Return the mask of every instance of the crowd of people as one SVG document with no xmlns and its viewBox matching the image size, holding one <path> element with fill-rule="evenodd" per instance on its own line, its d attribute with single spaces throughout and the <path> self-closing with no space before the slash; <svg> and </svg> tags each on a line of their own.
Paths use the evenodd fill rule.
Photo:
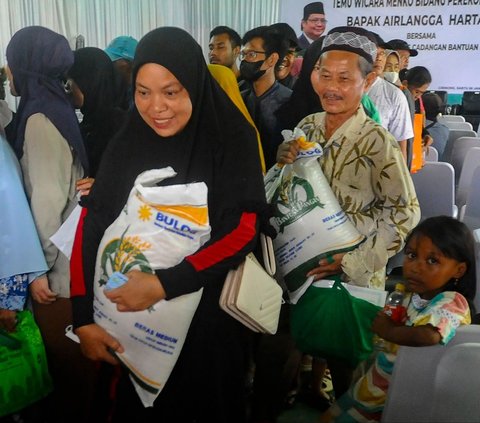
<svg viewBox="0 0 480 423">
<path fill-rule="evenodd" d="M 323 149 L 319 164 L 342 209 L 365 240 L 355 248 L 321 260 L 304 274 L 318 281 L 339 274 L 344 282 L 384 291 L 387 261 L 405 248 L 404 276 L 409 294 L 406 324 L 397 326 L 381 311 L 373 322 L 373 331 L 386 340 L 399 345 L 421 346 L 448 343 L 459 324 L 470 324 L 471 303 L 476 289 L 472 234 L 461 222 L 445 217 L 431 218 L 419 224 L 420 210 L 411 176 L 423 159 L 417 155 L 433 144 L 442 154 L 447 137 L 436 117 L 443 111 L 438 96 L 426 92 L 433 78 L 424 66 L 409 67 L 409 59 L 419 53 L 402 40 L 384 41 L 380 35 L 359 27 L 338 27 L 326 32 L 327 22 L 322 2 L 305 5 L 299 38 L 285 22 L 250 29 L 242 36 L 226 25 L 213 28 L 205 52 L 210 63 L 206 64 L 201 46 L 182 28 L 161 27 L 144 35 L 139 42 L 129 36 L 120 36 L 104 49 L 88 46 L 72 51 L 65 37 L 39 25 L 16 31 L 7 47 L 5 71 L 11 94 L 20 98 L 15 114 L 2 102 L 0 110 L 0 191 L 4 199 L 0 217 L 6 232 L 0 239 L 0 329 L 15 332 L 17 311 L 31 309 L 43 337 L 54 389 L 44 400 L 10 418 L 27 422 L 149 422 L 273 422 L 299 389 L 299 369 L 310 366 L 309 403 L 325 411 L 320 421 L 365 421 L 380 420 L 396 351 L 378 352 L 356 369 L 339 357 L 323 355 L 312 357 L 298 350 L 290 332 L 290 305 L 283 305 L 277 335 L 256 335 L 218 307 L 225 275 L 255 249 L 260 232 L 269 230 L 270 209 L 265 198 L 263 176 L 272 166 L 293 164 L 300 147 L 297 141 L 283 142 L 281 130 L 299 128 Z M 165 186 L 204 182 L 208 190 L 208 216 L 211 229 L 210 238 L 199 250 L 169 269 L 129 270 L 126 284 L 105 294 L 121 313 L 147 310 L 162 299 L 168 301 L 204 289 L 179 358 L 167 382 L 152 407 L 144 407 L 117 355 L 125 350 L 119 341 L 96 322 L 93 298 L 97 253 L 103 234 L 122 211 L 137 177 L 145 170 L 172 167 L 176 175 L 157 184 Z M 50 240 L 79 203 L 82 208 L 70 258 Z M 332 376 L 335 402 L 321 390 L 327 366 Z M 65 336 L 65 328 L 72 324 L 79 343 Z M 75 108 L 82 114 L 80 123 Z"/>
</svg>

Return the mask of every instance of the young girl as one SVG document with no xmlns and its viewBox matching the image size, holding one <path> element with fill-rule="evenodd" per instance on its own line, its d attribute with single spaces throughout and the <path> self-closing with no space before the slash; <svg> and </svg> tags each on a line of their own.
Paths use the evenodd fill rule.
<svg viewBox="0 0 480 423">
<path fill-rule="evenodd" d="M 404 304 L 407 305 L 407 320 L 405 324 L 394 323 L 385 313 L 380 312 L 372 324 L 373 331 L 384 339 L 394 344 L 388 352 L 378 351 L 358 367 L 349 391 L 344 395 L 321 416 L 321 422 L 341 421 L 346 422 L 363 422 L 380 420 L 387 394 L 388 387 L 396 356 L 398 345 L 413 346 L 426 346 L 449 343 L 459 325 L 470 323 L 470 314 L 469 301 L 473 300 L 476 284 L 474 246 L 474 241 L 470 230 L 461 222 L 447 216 L 440 216 L 427 219 L 421 223 L 411 232 L 406 241 L 403 271 L 408 294 Z"/>
</svg>

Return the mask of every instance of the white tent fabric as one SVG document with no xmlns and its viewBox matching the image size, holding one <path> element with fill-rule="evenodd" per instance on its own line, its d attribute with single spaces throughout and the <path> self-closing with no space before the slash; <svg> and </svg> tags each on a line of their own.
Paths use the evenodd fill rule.
<svg viewBox="0 0 480 423">
<path fill-rule="evenodd" d="M 85 38 L 85 46 L 105 48 L 112 39 L 120 35 L 130 35 L 138 40 L 150 30 L 162 26 L 175 26 L 186 29 L 199 43 L 205 53 L 208 49 L 209 33 L 215 26 L 225 25 L 234 29 L 242 36 L 248 30 L 257 26 L 271 24 L 279 21 L 280 7 L 280 0 L 70 0 L 0 0 L 0 66 L 5 65 L 5 49 L 14 33 L 25 26 L 40 25 L 51 29 L 65 36 L 74 49 L 76 36 L 82 34 Z M 10 107 L 14 107 L 13 97 L 7 96 Z"/>
</svg>

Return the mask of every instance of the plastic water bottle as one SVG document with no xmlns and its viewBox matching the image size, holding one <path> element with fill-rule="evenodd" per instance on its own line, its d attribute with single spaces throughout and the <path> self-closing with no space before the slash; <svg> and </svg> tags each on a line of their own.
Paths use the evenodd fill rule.
<svg viewBox="0 0 480 423">
<path fill-rule="evenodd" d="M 399 323 L 404 323 L 406 320 L 406 308 L 404 304 L 405 294 L 405 286 L 398 282 L 395 286 L 395 290 L 388 296 L 385 304 L 383 312 L 389 316 L 394 322 Z M 373 343 L 375 350 L 380 351 L 390 351 L 390 343 L 377 335 L 374 335 Z"/>
</svg>

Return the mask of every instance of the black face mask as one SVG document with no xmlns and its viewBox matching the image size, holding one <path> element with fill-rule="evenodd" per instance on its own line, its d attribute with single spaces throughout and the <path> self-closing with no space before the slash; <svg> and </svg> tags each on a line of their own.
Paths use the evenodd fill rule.
<svg viewBox="0 0 480 423">
<path fill-rule="evenodd" d="M 260 70 L 260 67 L 264 64 L 264 60 L 259 61 L 255 62 L 248 62 L 244 60 L 240 64 L 240 72 L 243 78 L 249 82 L 253 82 L 257 80 L 265 74 L 266 70 Z"/>
</svg>

